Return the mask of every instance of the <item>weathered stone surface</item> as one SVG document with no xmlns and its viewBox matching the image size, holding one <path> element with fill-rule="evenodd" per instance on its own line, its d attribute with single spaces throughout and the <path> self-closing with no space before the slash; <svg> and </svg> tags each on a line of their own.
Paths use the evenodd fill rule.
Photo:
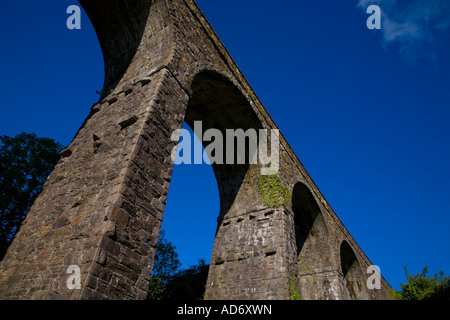
<svg viewBox="0 0 450 320">
<path fill-rule="evenodd" d="M 172 132 L 182 127 L 183 121 L 192 126 L 195 120 L 203 121 L 203 129 L 277 129 L 275 124 L 193 0 L 82 0 L 82 4 L 96 29 L 104 55 L 106 76 L 101 99 L 91 109 L 90 113 L 45 185 L 0 265 L 0 299 L 145 299 L 173 167 L 171 152 L 176 143 L 170 140 Z M 283 190 L 283 201 L 265 202 L 257 183 L 262 171 L 257 164 L 213 165 L 220 196 L 220 210 L 206 293 L 206 299 L 289 299 L 290 283 L 293 279 L 303 299 L 387 299 L 389 286 L 383 278 L 381 290 L 369 290 L 365 284 L 367 267 L 372 264 L 352 238 L 316 186 L 284 138 L 280 134 L 280 169 L 276 180 Z M 81 272 L 81 290 L 69 290 L 66 285 L 68 265 L 79 265 Z"/>
</svg>

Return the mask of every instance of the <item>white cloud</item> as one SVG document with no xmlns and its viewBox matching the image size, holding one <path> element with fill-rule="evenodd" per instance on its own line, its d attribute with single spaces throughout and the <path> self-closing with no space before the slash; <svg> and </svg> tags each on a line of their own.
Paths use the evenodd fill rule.
<svg viewBox="0 0 450 320">
<path fill-rule="evenodd" d="M 358 0 L 357 6 L 365 11 L 369 5 L 374 4 L 378 5 L 381 9 L 382 14 L 381 19 L 383 42 L 386 44 L 398 44 L 400 52 L 412 56 L 419 49 L 426 49 L 430 47 L 430 44 L 441 41 L 444 33 L 450 30 L 450 0 Z M 434 52 L 429 54 L 434 57 Z"/>
</svg>

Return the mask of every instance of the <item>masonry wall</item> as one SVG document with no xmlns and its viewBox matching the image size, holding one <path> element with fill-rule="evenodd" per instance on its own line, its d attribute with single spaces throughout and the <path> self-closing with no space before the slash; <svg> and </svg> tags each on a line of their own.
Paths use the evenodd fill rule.
<svg viewBox="0 0 450 320">
<path fill-rule="evenodd" d="M 154 255 L 169 188 L 173 166 L 170 155 L 177 142 L 171 141 L 171 133 L 183 125 L 200 119 L 206 128 L 254 128 L 277 129 L 275 124 L 194 2 L 190 0 L 130 0 L 90 1 L 81 1 L 97 32 L 104 55 L 106 76 L 101 100 L 92 107 L 89 115 L 48 180 L 0 265 L 0 297 L 8 299 L 145 299 L 152 268 Z M 205 296 L 209 299 L 289 299 L 292 280 L 303 299 L 387 299 L 388 284 L 382 279 L 382 290 L 367 290 L 365 270 L 371 263 L 347 231 L 319 191 L 287 142 L 281 134 L 279 184 L 290 196 L 276 205 L 265 204 L 258 182 L 261 176 L 260 165 L 213 165 L 219 189 L 221 206 Z M 66 268 L 71 265 L 80 266 L 82 289 L 68 290 Z M 296 198 L 296 186 L 303 188 L 301 199 Z"/>
</svg>

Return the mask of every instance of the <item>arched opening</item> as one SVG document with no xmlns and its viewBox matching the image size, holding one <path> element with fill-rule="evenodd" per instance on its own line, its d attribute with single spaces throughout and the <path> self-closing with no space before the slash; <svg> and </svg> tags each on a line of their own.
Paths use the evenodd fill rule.
<svg viewBox="0 0 450 320">
<path fill-rule="evenodd" d="M 157 248 L 152 276 L 163 276 L 166 283 L 151 282 L 150 288 L 153 292 L 149 295 L 149 299 L 200 299 L 205 292 L 207 271 L 212 253 L 218 214 L 220 209 L 219 195 L 214 174 L 210 165 L 206 163 L 194 164 L 193 159 L 190 164 L 182 163 L 174 165 L 167 201 L 161 227 L 165 234 L 160 234 L 160 238 L 165 240 L 164 244 Z M 183 129 L 189 133 L 189 137 L 185 136 L 184 139 L 190 138 L 192 145 L 199 142 L 192 129 L 184 122 Z M 179 260 L 179 265 L 175 262 Z"/>
<path fill-rule="evenodd" d="M 189 101 L 184 121 L 183 129 L 189 131 L 191 140 L 191 151 L 189 164 L 175 164 L 163 219 L 162 228 L 166 233 L 167 239 L 175 244 L 182 264 L 188 261 L 194 262 L 199 258 L 204 258 L 210 265 L 210 274 L 215 265 L 211 260 L 214 238 L 214 247 L 221 247 L 220 250 L 230 250 L 216 241 L 222 221 L 229 211 L 247 207 L 253 202 L 257 205 L 258 197 L 246 192 L 242 195 L 241 188 L 248 176 L 250 156 L 247 151 L 244 163 L 237 162 L 237 143 L 234 144 L 234 161 L 227 163 L 226 159 L 228 147 L 224 140 L 222 146 L 223 162 L 208 164 L 202 156 L 205 150 L 212 141 L 204 138 L 203 134 L 210 129 L 216 129 L 226 138 L 226 130 L 232 129 L 237 130 L 258 129 L 263 128 L 247 99 L 234 84 L 223 76 L 211 71 L 203 71 L 196 76 L 191 84 L 192 94 Z M 199 159 L 195 152 L 195 142 L 203 145 Z M 223 277 L 240 276 L 227 274 L 219 277 L 222 281 Z M 228 241 L 224 241 L 229 246 L 234 246 Z M 250 140 L 246 140 L 246 151 Z M 223 282 L 234 282 L 233 278 Z M 205 153 L 211 157 L 217 155 Z M 240 285 L 237 281 L 232 285 Z"/>
<path fill-rule="evenodd" d="M 106 97 L 117 85 L 129 67 L 131 62 L 137 51 L 143 37 L 153 0 L 130 1 L 106 0 L 96 1 L 80 0 L 81 3 L 95 29 L 103 52 L 105 76 L 104 86 L 101 93 L 101 98 Z"/>
<path fill-rule="evenodd" d="M 294 214 L 295 236 L 296 241 L 297 257 L 299 256 L 302 250 L 309 235 L 314 236 L 314 232 L 312 229 L 315 221 L 320 212 L 318 205 L 309 189 L 305 185 L 301 183 L 297 183 L 293 188 L 292 199 L 292 207 Z"/>
<path fill-rule="evenodd" d="M 305 184 L 298 182 L 294 187 L 292 193 L 292 210 L 294 214 L 295 241 L 296 253 L 296 259 L 294 271 L 297 278 L 296 284 L 300 292 L 302 299 L 332 299 L 335 297 L 330 293 L 329 286 L 328 272 L 330 271 L 331 257 L 328 241 L 328 230 L 321 210 L 314 196 L 310 190 Z"/>
<path fill-rule="evenodd" d="M 350 299 L 354 300 L 362 298 L 361 294 L 363 290 L 364 280 L 362 271 L 360 265 L 356 256 L 353 250 L 347 241 L 344 240 L 341 244 L 340 249 L 341 269 L 343 277 L 344 285 L 343 299 Z"/>
<path fill-rule="evenodd" d="M 216 129 L 220 131 L 223 137 L 226 137 L 226 130 L 233 129 L 242 129 L 245 131 L 249 129 L 262 129 L 261 123 L 246 98 L 233 83 L 222 75 L 212 71 L 203 71 L 196 75 L 191 85 L 192 93 L 186 113 L 185 122 L 193 129 L 196 121 L 201 121 L 202 125 L 202 134 L 210 129 Z M 234 160 L 231 164 L 226 161 L 227 152 L 231 152 L 228 149 L 224 140 L 222 153 L 224 162 L 222 164 L 212 163 L 213 168 L 219 190 L 220 202 L 220 209 L 219 220 L 221 220 L 236 202 L 236 198 L 250 166 L 249 161 L 250 156 L 246 151 L 246 158 L 243 164 L 238 163 L 237 156 L 237 143 L 234 144 Z M 257 198 L 246 198 L 246 206 L 249 202 L 254 201 L 256 206 Z M 246 150 L 248 150 L 248 140 L 246 140 Z M 209 142 L 204 142 L 204 147 L 208 146 Z"/>
<path fill-rule="evenodd" d="M 323 257 L 320 259 L 315 258 L 315 255 L 322 253 L 321 255 L 328 252 L 328 246 L 326 243 L 328 232 L 324 219 L 318 204 L 310 190 L 305 184 L 299 182 L 294 186 L 292 194 L 292 209 L 294 213 L 295 238 L 296 242 L 296 251 L 299 267 L 299 269 L 314 269 L 322 266 L 317 263 L 323 263 Z"/>
</svg>

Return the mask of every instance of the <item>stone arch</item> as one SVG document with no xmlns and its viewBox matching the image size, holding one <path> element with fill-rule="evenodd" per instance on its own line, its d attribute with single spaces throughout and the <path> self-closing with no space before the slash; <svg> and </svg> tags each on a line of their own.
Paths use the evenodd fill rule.
<svg viewBox="0 0 450 320">
<path fill-rule="evenodd" d="M 329 296 L 327 286 L 328 283 L 326 277 L 322 278 L 330 269 L 331 263 L 331 258 L 329 242 L 329 231 L 321 209 L 312 192 L 303 182 L 297 182 L 292 189 L 292 209 L 294 216 L 294 220 L 296 256 L 296 262 L 295 273 L 297 277 L 297 284 L 304 298 L 309 299 L 323 298 L 330 299 L 334 297 Z M 315 292 L 315 296 L 309 296 L 310 292 Z"/>
<path fill-rule="evenodd" d="M 341 270 L 343 278 L 343 299 L 350 299 L 354 300 L 364 298 L 365 287 L 364 276 L 361 266 L 355 253 L 348 242 L 345 239 L 340 246 L 340 254 Z"/>
<path fill-rule="evenodd" d="M 195 121 L 202 121 L 202 134 L 209 129 L 219 129 L 225 139 L 227 129 L 242 129 L 245 131 L 249 129 L 262 129 L 262 125 L 251 105 L 238 86 L 226 76 L 210 69 L 206 69 L 199 72 L 194 76 L 190 86 L 192 93 L 189 100 L 184 120 L 193 130 Z M 220 208 L 219 220 L 222 220 L 233 205 L 238 206 L 234 209 L 239 210 L 239 201 L 236 201 L 241 186 L 248 172 L 250 166 L 247 151 L 246 154 L 246 159 L 244 164 L 230 164 L 225 163 L 226 148 L 224 139 L 224 149 L 222 153 L 224 156 L 224 164 L 219 164 L 213 163 L 212 165 L 219 189 L 220 203 Z M 205 142 L 203 144 L 205 148 L 210 142 Z M 245 204 L 248 205 L 248 198 Z"/>
<path fill-rule="evenodd" d="M 197 76 L 201 76 L 203 74 L 215 74 L 219 77 L 223 78 L 223 80 L 228 82 L 236 87 L 236 89 L 240 91 L 242 95 L 248 98 L 242 87 L 232 73 L 226 64 L 221 65 L 217 63 L 213 63 L 207 60 L 200 60 L 198 61 L 194 61 L 188 66 L 186 70 L 183 74 L 180 80 L 188 92 L 192 95 L 195 85 L 194 80 L 198 80 Z M 194 88 L 191 87 L 194 86 Z"/>
<path fill-rule="evenodd" d="M 123 1 L 119 0 L 101 0 L 97 1 L 79 0 L 82 5 L 94 27 L 103 53 L 105 78 L 101 96 L 101 100 L 112 92 L 123 88 L 116 88 L 125 77 L 126 73 L 129 75 L 140 71 L 133 70 L 132 65 L 133 60 L 142 59 L 142 50 L 138 50 L 142 43 L 143 39 L 150 38 L 149 30 L 155 30 L 152 32 L 157 33 L 157 39 L 159 47 L 159 55 L 152 56 L 155 64 L 161 64 L 166 57 L 163 53 L 167 53 L 171 51 L 172 41 L 165 41 L 163 42 L 159 39 L 164 35 L 167 37 L 171 34 L 164 30 L 160 30 L 157 26 L 164 23 L 163 18 L 151 13 L 155 11 L 166 12 L 168 9 L 165 2 L 160 0 Z M 157 47 L 151 43 L 147 40 L 147 46 Z M 121 42 L 116 40 L 121 38 Z"/>
<path fill-rule="evenodd" d="M 262 232 L 254 226 L 258 219 L 246 218 L 244 213 L 239 218 L 234 217 L 250 208 L 260 205 L 260 196 L 256 181 L 260 174 L 260 168 L 258 164 L 250 164 L 248 150 L 249 139 L 246 139 L 245 156 L 245 163 L 238 163 L 236 155 L 237 143 L 234 143 L 234 163 L 227 163 L 228 141 L 227 130 L 234 130 L 241 129 L 245 132 L 250 129 L 254 129 L 256 133 L 263 128 L 262 122 L 252 107 L 251 102 L 234 79 L 219 71 L 213 66 L 209 65 L 205 68 L 200 69 L 193 75 L 189 87 L 190 94 L 184 119 L 185 123 L 195 131 L 196 122 L 201 121 L 201 131 L 196 133 L 205 148 L 214 141 L 206 141 L 198 135 L 203 135 L 208 129 L 217 129 L 223 136 L 223 164 L 212 163 L 212 167 L 216 180 L 219 194 L 220 208 L 209 273 L 207 290 L 204 296 L 208 299 L 223 299 L 229 294 L 230 290 L 237 293 L 236 297 L 247 298 L 249 287 L 258 286 L 259 282 L 246 284 L 242 282 L 242 277 L 246 272 L 254 274 L 258 268 L 263 268 L 264 264 L 247 256 L 248 252 L 255 254 L 259 241 L 255 242 L 256 234 Z M 261 259 L 266 256 L 262 255 L 256 259 Z"/>
<path fill-rule="evenodd" d="M 316 250 L 320 248 L 324 249 L 328 249 L 326 242 L 328 234 L 328 228 L 326 224 L 320 208 L 313 194 L 307 186 L 303 182 L 299 182 L 294 185 L 292 193 L 292 210 L 294 214 L 294 221 L 296 245 L 296 252 L 299 263 L 299 268 L 305 267 L 312 268 L 319 267 L 313 262 L 317 259 L 307 253 L 311 250 Z"/>
<path fill-rule="evenodd" d="M 262 128 L 261 122 L 253 110 L 249 101 L 235 81 L 231 76 L 226 74 L 212 64 L 204 65 L 195 64 L 195 69 L 190 73 L 191 79 L 186 85 L 189 96 L 183 121 L 197 136 L 204 148 L 215 141 L 208 141 L 202 137 L 208 129 L 217 129 L 222 133 L 224 145 L 223 156 L 225 162 L 226 151 L 225 138 L 227 129 L 258 129 Z M 250 168 L 247 158 L 244 164 L 222 164 L 212 163 L 212 169 L 216 180 L 219 197 L 220 208 L 218 212 L 208 212 L 218 217 L 217 221 L 216 236 L 214 240 L 214 249 L 220 257 L 225 252 L 229 252 L 224 247 L 229 246 L 228 235 L 233 233 L 233 225 L 225 225 L 223 232 L 219 234 L 223 221 L 229 212 L 238 210 L 249 205 L 252 200 L 258 199 L 257 195 L 248 195 L 247 190 L 242 190 L 242 186 L 251 179 Z M 209 278 L 208 282 L 217 283 L 219 276 L 214 268 L 221 268 L 213 262 L 217 259 L 213 257 L 210 264 Z M 238 281 L 234 284 L 227 283 L 232 286 L 238 286 Z M 193 144 L 190 152 L 195 153 Z M 258 166 L 253 166 L 256 170 Z M 223 244 L 223 240 L 228 244 Z M 207 296 L 212 293 L 207 292 Z"/>
</svg>

